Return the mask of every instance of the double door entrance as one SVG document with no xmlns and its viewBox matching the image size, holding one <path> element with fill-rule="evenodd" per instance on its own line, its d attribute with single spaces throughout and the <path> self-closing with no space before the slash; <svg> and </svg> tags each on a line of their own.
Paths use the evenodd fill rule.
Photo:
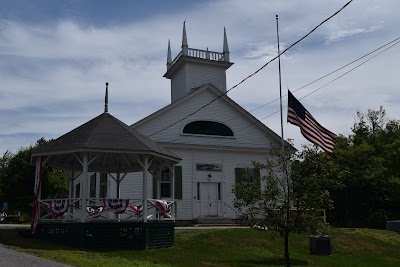
<svg viewBox="0 0 400 267">
<path fill-rule="evenodd" d="M 197 206 L 199 210 L 199 217 L 214 217 L 221 216 L 222 211 L 221 190 L 221 183 L 213 182 L 197 182 Z"/>
</svg>

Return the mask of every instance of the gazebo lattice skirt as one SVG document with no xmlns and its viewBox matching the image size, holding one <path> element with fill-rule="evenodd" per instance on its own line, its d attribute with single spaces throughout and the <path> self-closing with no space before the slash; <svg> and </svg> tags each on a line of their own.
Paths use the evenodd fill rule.
<svg viewBox="0 0 400 267">
<path fill-rule="evenodd" d="M 169 221 L 159 222 L 97 222 L 75 223 L 39 223 L 34 237 L 41 239 L 59 241 L 67 245 L 84 249 L 105 250 L 110 250 L 125 249 L 138 250 L 168 247 L 172 247 L 174 242 L 174 222 Z"/>
</svg>

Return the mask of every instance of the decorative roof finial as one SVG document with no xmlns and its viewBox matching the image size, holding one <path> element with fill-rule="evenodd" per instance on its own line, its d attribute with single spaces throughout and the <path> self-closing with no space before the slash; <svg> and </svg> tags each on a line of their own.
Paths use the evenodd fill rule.
<svg viewBox="0 0 400 267">
<path fill-rule="evenodd" d="M 168 70 L 171 65 L 172 61 L 171 53 L 170 40 L 168 40 L 168 45 L 167 60 L 167 68 Z"/>
<path fill-rule="evenodd" d="M 182 54 L 184 55 L 188 55 L 188 45 L 186 32 L 186 28 L 185 24 L 186 20 L 185 20 L 183 25 L 183 29 L 182 44 Z"/>
<path fill-rule="evenodd" d="M 106 86 L 105 101 L 105 105 L 104 112 L 107 113 L 108 113 L 108 84 L 110 83 L 106 82 L 106 84 L 105 82 Z"/>
<path fill-rule="evenodd" d="M 229 50 L 227 38 L 226 32 L 226 28 L 224 26 L 224 36 L 223 47 L 224 61 L 225 61 L 229 62 L 230 58 L 229 60 L 229 52 L 230 54 Z"/>
</svg>

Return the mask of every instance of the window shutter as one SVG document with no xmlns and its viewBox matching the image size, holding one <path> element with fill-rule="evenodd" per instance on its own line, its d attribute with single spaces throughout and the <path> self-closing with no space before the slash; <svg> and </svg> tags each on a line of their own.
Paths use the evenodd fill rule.
<svg viewBox="0 0 400 267">
<path fill-rule="evenodd" d="M 157 181 L 157 177 L 153 175 L 152 174 L 153 180 L 153 186 L 152 184 L 153 190 L 153 199 L 157 199 L 157 187 L 158 189 Z"/>
<path fill-rule="evenodd" d="M 242 168 L 235 168 L 235 182 L 238 183 L 242 182 L 243 181 L 243 177 Z"/>
<path fill-rule="evenodd" d="M 182 199 L 182 166 L 176 166 L 174 167 L 174 171 L 175 193 L 175 199 Z"/>
</svg>

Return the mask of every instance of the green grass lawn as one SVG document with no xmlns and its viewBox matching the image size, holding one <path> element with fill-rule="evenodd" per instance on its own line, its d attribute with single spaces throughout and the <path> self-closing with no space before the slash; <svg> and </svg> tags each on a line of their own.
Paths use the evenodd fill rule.
<svg viewBox="0 0 400 267">
<path fill-rule="evenodd" d="M 18 230 L 0 230 L 0 242 L 15 249 L 42 257 L 51 259 L 76 266 L 108 266 L 186 266 L 284 266 L 283 251 L 283 241 L 277 233 L 253 229 L 223 229 L 213 230 L 176 231 L 175 244 L 173 248 L 138 251 L 126 250 L 122 251 L 102 252 L 80 250 L 64 246 L 60 244 L 31 238 L 25 238 L 18 234 Z M 333 256 L 317 256 L 309 254 L 308 234 L 290 234 L 290 253 L 293 266 L 400 266 L 400 234 L 388 231 L 365 229 L 332 229 L 331 235 L 333 246 Z"/>
</svg>

